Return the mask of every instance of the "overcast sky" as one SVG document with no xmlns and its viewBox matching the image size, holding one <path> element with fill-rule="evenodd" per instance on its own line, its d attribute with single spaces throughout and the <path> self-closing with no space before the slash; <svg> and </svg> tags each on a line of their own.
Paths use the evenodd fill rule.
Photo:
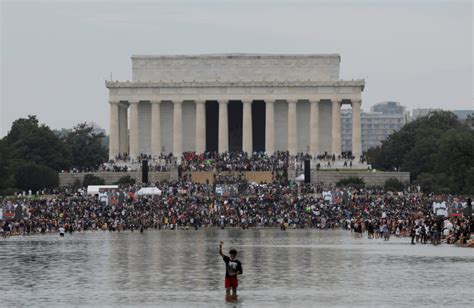
<svg viewBox="0 0 474 308">
<path fill-rule="evenodd" d="M 70 128 L 80 122 L 93 121 L 108 130 L 109 122 L 108 92 L 104 84 L 104 79 L 125 80 L 131 79 L 131 54 L 259 53 L 339 53 L 341 57 L 341 79 L 365 78 L 366 82 L 362 106 L 365 111 L 379 101 L 395 100 L 411 109 L 416 108 L 473 109 L 473 8 L 470 0 L 368 1 L 330 0 L 325 1 L 269 0 L 228 1 L 117 1 L 1 1 L 1 137 L 7 133 L 15 119 L 33 114 L 52 128 Z"/>
</svg>

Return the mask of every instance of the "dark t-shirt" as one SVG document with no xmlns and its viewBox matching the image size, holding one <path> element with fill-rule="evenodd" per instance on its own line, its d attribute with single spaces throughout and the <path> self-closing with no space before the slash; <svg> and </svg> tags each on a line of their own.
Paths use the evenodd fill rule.
<svg viewBox="0 0 474 308">
<path fill-rule="evenodd" d="M 235 259 L 236 260 L 231 260 L 230 257 L 224 255 L 223 258 L 224 261 L 226 265 L 226 273 L 225 277 L 227 278 L 231 277 L 229 273 L 233 273 L 238 272 L 243 273 L 241 263 L 239 260 Z"/>
</svg>

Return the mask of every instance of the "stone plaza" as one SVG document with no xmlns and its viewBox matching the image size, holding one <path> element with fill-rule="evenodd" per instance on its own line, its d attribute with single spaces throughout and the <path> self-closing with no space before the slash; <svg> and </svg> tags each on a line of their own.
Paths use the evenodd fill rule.
<svg viewBox="0 0 474 308">
<path fill-rule="evenodd" d="M 277 151 L 288 151 L 292 155 L 303 152 L 315 155 L 323 153 L 341 154 L 341 106 L 345 104 L 352 106 L 352 153 L 357 158 L 362 154 L 360 113 L 361 109 L 361 95 L 365 85 L 365 80 L 340 80 L 340 58 L 338 54 L 211 54 L 203 55 L 132 56 L 132 81 L 105 81 L 109 91 L 110 121 L 109 159 L 113 159 L 124 152 L 134 159 L 141 154 L 157 156 L 163 153 L 171 153 L 178 158 L 185 151 L 208 152 L 244 151 L 249 153 L 259 151 L 271 154 Z"/>
</svg>

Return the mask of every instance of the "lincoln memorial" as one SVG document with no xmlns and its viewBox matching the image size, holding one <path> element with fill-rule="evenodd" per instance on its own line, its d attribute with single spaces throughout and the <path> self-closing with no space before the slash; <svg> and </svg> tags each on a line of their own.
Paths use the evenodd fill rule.
<svg viewBox="0 0 474 308">
<path fill-rule="evenodd" d="M 141 154 L 156 156 L 162 153 L 172 153 L 178 157 L 185 151 L 244 151 L 248 152 L 263 151 L 270 154 L 276 151 L 289 151 L 291 155 L 300 152 L 315 154 L 328 153 L 341 154 L 341 105 L 346 104 L 352 107 L 352 153 L 357 158 L 361 153 L 361 127 L 360 123 L 361 95 L 365 85 L 365 80 L 341 80 L 339 74 L 340 56 L 336 54 L 211 54 L 207 55 L 132 56 L 132 81 L 105 81 L 109 92 L 110 116 L 110 133 L 109 156 L 112 160 L 119 154 L 127 153 L 133 158 Z"/>
</svg>

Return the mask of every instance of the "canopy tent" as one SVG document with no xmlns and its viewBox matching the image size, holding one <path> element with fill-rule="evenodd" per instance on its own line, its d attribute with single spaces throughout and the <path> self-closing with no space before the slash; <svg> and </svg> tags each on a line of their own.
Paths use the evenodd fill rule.
<svg viewBox="0 0 474 308">
<path fill-rule="evenodd" d="M 87 194 L 90 195 L 95 195 L 99 194 L 99 189 L 105 188 L 108 189 L 118 189 L 118 185 L 89 185 L 87 188 Z"/>
<path fill-rule="evenodd" d="M 297 177 L 295 179 L 296 182 L 302 182 L 306 179 L 305 178 L 304 174 L 302 174 Z"/>
<path fill-rule="evenodd" d="M 162 191 L 156 187 L 143 187 L 136 193 L 141 196 L 144 195 L 161 195 Z"/>
</svg>

